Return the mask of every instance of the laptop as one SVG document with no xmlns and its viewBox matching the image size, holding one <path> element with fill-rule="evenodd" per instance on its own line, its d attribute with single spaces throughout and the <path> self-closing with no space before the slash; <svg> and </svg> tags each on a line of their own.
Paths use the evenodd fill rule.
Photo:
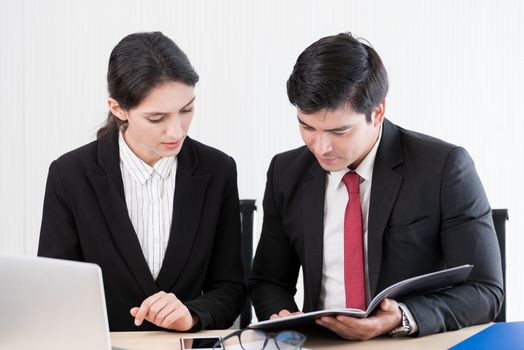
<svg viewBox="0 0 524 350">
<path fill-rule="evenodd" d="M 103 350 L 118 349 L 111 347 L 110 338 L 101 271 L 98 265 L 87 263 L 37 257 L 0 255 L 0 349 L 33 350 L 37 349 L 70 350 Z"/>
</svg>

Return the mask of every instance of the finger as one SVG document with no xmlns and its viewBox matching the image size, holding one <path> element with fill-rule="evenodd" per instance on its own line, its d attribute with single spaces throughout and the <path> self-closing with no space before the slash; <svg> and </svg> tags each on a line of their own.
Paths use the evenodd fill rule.
<svg viewBox="0 0 524 350">
<path fill-rule="evenodd" d="M 353 329 L 362 331 L 360 333 L 367 332 L 371 332 L 379 326 L 383 319 L 383 315 L 376 315 L 365 318 L 358 318 L 347 316 L 341 315 L 337 315 L 336 319 L 343 327 L 347 327 Z"/>
<path fill-rule="evenodd" d="M 391 313 L 382 311 L 382 313 L 377 313 L 374 315 L 367 318 L 356 318 L 347 316 L 339 315 L 336 318 L 337 323 L 333 325 L 337 328 L 334 330 L 338 333 L 342 331 L 345 336 L 349 336 L 356 339 L 363 340 L 369 339 L 384 333 L 391 329 L 389 321 Z"/>
<path fill-rule="evenodd" d="M 193 319 L 189 311 L 185 305 L 181 304 L 181 306 L 175 309 L 175 310 L 165 317 L 160 327 L 167 328 L 182 331 L 186 331 L 191 329 L 193 323 Z"/>
<path fill-rule="evenodd" d="M 162 309 L 168 305 L 168 301 L 164 298 L 159 298 L 161 299 L 156 300 L 149 308 L 145 317 L 145 319 L 153 323 L 156 318 L 158 314 Z"/>
<path fill-rule="evenodd" d="M 161 326 L 165 318 L 174 311 L 182 306 L 183 306 L 182 302 L 177 299 L 169 303 L 159 312 L 158 313 L 153 321 L 154 325 Z"/>
<path fill-rule="evenodd" d="M 292 313 L 285 309 L 284 309 L 280 311 L 279 314 L 280 317 L 284 317 L 291 316 L 292 314 Z"/>
<path fill-rule="evenodd" d="M 147 315 L 149 311 L 150 306 L 159 299 L 160 299 L 165 292 L 159 292 L 145 299 L 142 303 L 138 311 L 135 316 L 135 324 L 136 326 L 140 326 Z"/>
<path fill-rule="evenodd" d="M 398 303 L 394 300 L 390 299 L 384 299 L 380 304 L 381 311 L 382 310 L 388 312 L 396 311 L 398 307 Z"/>
<path fill-rule="evenodd" d="M 320 324 L 326 326 L 334 324 L 335 321 L 336 323 L 336 319 L 334 317 L 328 316 L 324 316 L 316 320 L 318 324 Z"/>
<path fill-rule="evenodd" d="M 323 317 L 316 320 L 316 323 L 334 332 L 341 337 L 347 339 L 354 340 L 358 339 L 352 332 L 352 328 L 345 325 L 341 322 L 332 317 Z"/>
<path fill-rule="evenodd" d="M 369 320 L 369 316 L 368 318 L 360 318 L 344 315 L 337 315 L 337 316 L 333 318 L 349 326 L 357 327 L 360 324 L 367 322 Z"/>
<path fill-rule="evenodd" d="M 130 309 L 130 314 L 134 317 L 135 317 L 139 309 L 139 307 L 132 307 L 134 308 Z"/>
<path fill-rule="evenodd" d="M 283 309 L 277 314 L 272 314 L 270 317 L 271 320 L 276 319 L 293 315 L 292 313 L 285 309 Z"/>
<path fill-rule="evenodd" d="M 153 323 L 155 323 L 156 318 L 157 320 L 158 315 L 162 310 L 170 305 L 174 304 L 178 302 L 178 300 L 173 293 L 165 293 L 165 294 L 160 297 L 162 298 L 157 299 L 150 307 L 146 317 L 147 320 Z"/>
</svg>

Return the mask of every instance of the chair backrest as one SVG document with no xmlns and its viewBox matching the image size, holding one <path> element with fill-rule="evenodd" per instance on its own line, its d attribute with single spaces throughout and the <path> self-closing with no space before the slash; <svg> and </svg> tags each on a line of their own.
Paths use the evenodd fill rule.
<svg viewBox="0 0 524 350">
<path fill-rule="evenodd" d="M 502 266 L 503 278 L 503 283 L 504 291 L 506 291 L 506 239 L 505 235 L 506 227 L 506 222 L 508 219 L 508 209 L 493 209 L 492 214 L 494 225 L 500 249 Z M 505 293 L 502 306 L 499 314 L 495 320 L 495 322 L 506 322 L 506 293 Z"/>
<path fill-rule="evenodd" d="M 254 213 L 256 210 L 255 200 L 247 199 L 242 199 L 240 202 L 241 224 L 242 233 L 241 244 L 242 259 L 243 263 L 245 281 L 247 282 L 251 269 L 253 254 L 253 241 L 254 219 Z M 249 298 L 247 298 L 243 309 L 240 315 L 239 322 L 240 328 L 246 328 L 251 322 L 252 315 L 251 310 L 251 304 Z"/>
</svg>

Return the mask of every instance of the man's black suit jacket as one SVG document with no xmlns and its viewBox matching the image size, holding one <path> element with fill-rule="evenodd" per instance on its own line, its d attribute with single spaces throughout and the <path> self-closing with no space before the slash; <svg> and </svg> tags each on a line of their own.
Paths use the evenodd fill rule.
<svg viewBox="0 0 524 350">
<path fill-rule="evenodd" d="M 374 295 L 395 282 L 414 276 L 464 264 L 475 265 L 466 283 L 441 292 L 415 296 L 401 301 L 408 305 L 419 327 L 419 336 L 494 320 L 500 308 L 503 295 L 500 253 L 492 221 L 490 206 L 472 160 L 464 149 L 433 138 L 403 129 L 385 120 L 382 137 L 377 153 L 373 172 L 368 224 L 368 253 L 370 296 Z M 318 310 L 323 261 L 323 227 L 326 174 L 306 146 L 274 156 L 269 168 L 263 205 L 264 211 L 263 227 L 249 283 L 249 291 L 259 319 L 263 320 L 282 309 L 297 310 L 294 298 L 299 267 L 303 266 L 304 288 L 304 311 Z"/>
<path fill-rule="evenodd" d="M 47 181 L 38 254 L 42 256 L 90 262 L 98 264 L 102 269 L 110 328 L 112 331 L 135 330 L 134 321 L 129 312 L 132 307 L 141 305 L 143 300 L 159 291 L 172 292 L 199 318 L 201 328 L 227 328 L 232 324 L 242 308 L 245 295 L 245 285 L 240 254 L 240 215 L 235 162 L 232 158 L 217 150 L 187 138 L 178 156 L 172 225 L 164 260 L 158 278 L 154 280 L 146 262 L 127 210 L 119 161 L 118 132 L 111 132 L 100 139 L 64 155 L 51 164 Z M 151 323 L 144 322 L 142 330 L 159 329 Z"/>
</svg>

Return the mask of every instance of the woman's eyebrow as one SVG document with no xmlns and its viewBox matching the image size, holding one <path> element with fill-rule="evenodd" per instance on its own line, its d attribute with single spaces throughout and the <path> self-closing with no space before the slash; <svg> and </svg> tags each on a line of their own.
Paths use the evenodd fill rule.
<svg viewBox="0 0 524 350">
<path fill-rule="evenodd" d="M 180 109 L 181 110 L 185 109 L 186 107 L 193 103 L 196 97 L 195 95 L 189 102 Z"/>
<path fill-rule="evenodd" d="M 168 113 L 162 112 L 144 112 L 143 114 L 147 116 L 154 116 L 161 115 L 165 115 Z"/>
<path fill-rule="evenodd" d="M 148 116 L 166 115 L 170 113 L 157 111 L 153 111 L 151 112 L 144 112 L 143 115 Z M 186 105 L 184 105 L 181 109 L 180 107 L 180 111 L 183 110 L 189 106 L 189 105 L 193 103 L 196 97 L 195 95 Z"/>
</svg>

